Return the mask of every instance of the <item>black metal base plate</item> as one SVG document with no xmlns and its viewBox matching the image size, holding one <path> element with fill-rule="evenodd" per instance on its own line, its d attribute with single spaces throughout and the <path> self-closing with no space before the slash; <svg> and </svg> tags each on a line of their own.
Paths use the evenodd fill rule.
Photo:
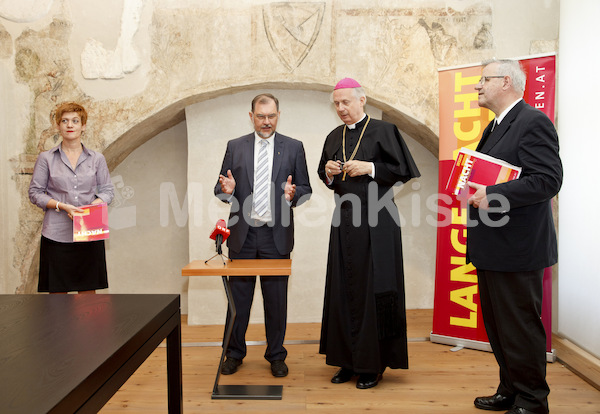
<svg viewBox="0 0 600 414">
<path fill-rule="evenodd" d="M 282 393 L 283 385 L 218 385 L 216 390 L 212 393 L 212 399 L 245 399 L 268 400 L 282 400 Z"/>
</svg>

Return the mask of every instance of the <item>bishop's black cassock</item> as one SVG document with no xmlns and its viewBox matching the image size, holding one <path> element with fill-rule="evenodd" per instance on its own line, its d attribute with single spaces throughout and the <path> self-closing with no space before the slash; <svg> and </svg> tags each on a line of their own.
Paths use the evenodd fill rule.
<svg viewBox="0 0 600 414">
<path fill-rule="evenodd" d="M 391 210 L 385 207 L 378 209 L 376 201 L 383 198 L 393 185 L 421 175 L 404 141 L 395 125 L 383 121 L 364 117 L 352 131 L 343 124 L 327 135 L 318 169 L 319 176 L 337 195 L 333 222 L 331 227 L 320 348 L 319 352 L 326 355 L 326 363 L 351 370 L 358 374 L 365 373 L 381 373 L 387 368 L 408 368 L 404 281 L 402 247 L 399 214 L 394 203 Z M 367 175 L 355 177 L 347 176 L 343 179 L 344 173 L 334 176 L 334 181 L 328 185 L 324 167 L 328 160 L 344 160 L 342 144 L 345 128 L 346 154 L 348 160 L 359 143 L 354 160 L 373 162 L 375 166 L 375 179 Z M 362 131 L 368 121 L 362 140 L 358 143 Z M 369 188 L 374 191 L 369 202 Z"/>
</svg>

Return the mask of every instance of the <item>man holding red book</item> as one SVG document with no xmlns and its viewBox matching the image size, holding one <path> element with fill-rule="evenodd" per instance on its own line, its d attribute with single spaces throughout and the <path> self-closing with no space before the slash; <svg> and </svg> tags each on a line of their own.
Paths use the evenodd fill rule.
<svg viewBox="0 0 600 414">
<path fill-rule="evenodd" d="M 558 262 L 557 243 L 550 201 L 558 192 L 562 183 L 562 165 L 559 155 L 558 137 L 552 121 L 543 113 L 523 101 L 526 78 L 517 60 L 495 60 L 484 63 L 481 80 L 476 86 L 479 105 L 494 112 L 497 118 L 485 129 L 477 150 L 522 168 L 521 176 L 515 180 L 489 186 L 468 183 L 476 192 L 470 199 L 467 245 L 467 261 L 473 263 L 477 270 L 483 318 L 488 338 L 500 369 L 500 384 L 494 396 L 476 398 L 474 403 L 477 408 L 496 411 L 505 411 L 510 414 L 547 413 L 549 388 L 546 379 L 546 338 L 541 316 L 544 269 Z M 502 203 L 503 208 L 493 209 Z"/>
</svg>

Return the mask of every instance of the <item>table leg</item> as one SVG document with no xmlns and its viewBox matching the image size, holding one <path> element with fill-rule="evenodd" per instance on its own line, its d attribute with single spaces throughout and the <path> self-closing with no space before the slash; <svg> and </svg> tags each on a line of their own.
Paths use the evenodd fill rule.
<svg viewBox="0 0 600 414">
<path fill-rule="evenodd" d="M 167 335 L 167 359 L 168 403 L 168 414 L 183 413 L 182 397 L 182 362 L 181 339 L 181 316 L 179 312 L 177 316 L 179 322 L 173 330 Z"/>
</svg>

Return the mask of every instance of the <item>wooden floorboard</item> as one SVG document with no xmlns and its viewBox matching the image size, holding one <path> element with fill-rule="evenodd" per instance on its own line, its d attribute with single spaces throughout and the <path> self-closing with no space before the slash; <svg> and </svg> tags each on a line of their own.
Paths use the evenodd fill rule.
<svg viewBox="0 0 600 414">
<path fill-rule="evenodd" d="M 286 378 L 275 378 L 271 375 L 269 363 L 262 358 L 266 347 L 262 344 L 249 347 L 248 354 L 238 372 L 229 376 L 221 376 L 220 384 L 252 384 L 283 385 L 283 398 L 279 401 L 212 400 L 211 395 L 221 351 L 220 346 L 206 346 L 212 342 L 221 342 L 223 326 L 188 326 L 184 317 L 182 331 L 183 351 L 183 387 L 184 413 L 218 413 L 240 411 L 247 413 L 342 413 L 346 414 L 372 412 L 377 413 L 485 413 L 472 406 L 475 396 L 493 394 L 498 380 L 497 366 L 491 353 L 466 349 L 453 353 L 450 346 L 431 343 L 428 339 L 431 328 L 431 311 L 408 311 L 409 344 L 409 370 L 387 370 L 381 383 L 373 389 L 357 390 L 354 382 L 343 384 L 331 384 L 330 379 L 337 369 L 326 365 L 324 356 L 318 354 L 318 345 L 314 343 L 287 345 L 288 353 L 287 362 L 290 372 Z M 105 406 L 100 413 L 167 413 L 166 367 L 166 351 L 164 347 L 156 350 Z M 551 389 L 550 400 L 551 414 L 600 414 L 600 392 L 557 362 L 548 365 L 548 381 Z M 289 324 L 286 340 L 315 342 L 319 337 L 319 324 Z M 264 326 L 250 325 L 247 341 L 264 341 Z"/>
</svg>

